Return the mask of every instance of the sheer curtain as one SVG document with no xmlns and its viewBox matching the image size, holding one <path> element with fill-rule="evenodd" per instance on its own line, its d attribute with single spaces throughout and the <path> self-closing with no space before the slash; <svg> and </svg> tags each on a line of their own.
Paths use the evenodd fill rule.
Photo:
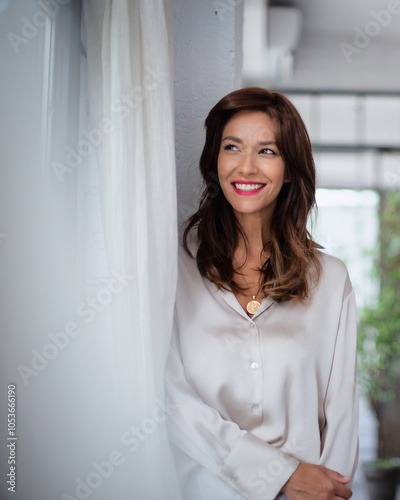
<svg viewBox="0 0 400 500">
<path fill-rule="evenodd" d="M 109 375 L 115 378 L 118 413 L 128 425 L 120 440 L 132 454 L 132 498 L 148 499 L 179 498 L 166 434 L 165 421 L 173 410 L 164 399 L 163 377 L 172 321 L 177 269 L 176 264 L 177 238 L 175 162 L 174 141 L 172 35 L 172 4 L 162 0 L 83 0 L 83 42 L 86 55 L 82 68 L 83 82 L 81 100 L 87 94 L 88 108 L 81 113 L 81 126 L 89 142 L 96 146 L 96 154 L 88 158 L 86 171 L 80 176 L 87 193 L 98 194 L 103 233 L 98 229 L 94 232 L 104 241 L 105 261 L 100 258 L 95 272 L 86 272 L 88 283 L 106 268 L 109 280 L 116 276 L 119 283 L 109 309 L 109 327 L 113 342 L 114 368 Z M 89 232 L 94 220 L 93 212 L 86 211 L 85 231 Z M 86 270 L 90 267 L 93 256 L 89 245 L 86 249 Z"/>
</svg>

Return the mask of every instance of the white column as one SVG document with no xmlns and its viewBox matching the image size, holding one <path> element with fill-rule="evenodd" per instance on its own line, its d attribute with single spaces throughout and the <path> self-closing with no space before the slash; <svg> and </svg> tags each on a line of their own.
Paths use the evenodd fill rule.
<svg viewBox="0 0 400 500">
<path fill-rule="evenodd" d="M 241 77 L 243 6 L 243 0 L 225 0 L 201 2 L 197 0 L 176 0 L 174 22 L 175 62 L 176 157 L 177 161 L 178 214 L 180 224 L 197 209 L 196 195 L 201 187 L 201 180 L 198 168 L 198 164 L 204 140 L 204 121 L 209 111 L 218 100 L 231 91 L 240 87 Z"/>
</svg>

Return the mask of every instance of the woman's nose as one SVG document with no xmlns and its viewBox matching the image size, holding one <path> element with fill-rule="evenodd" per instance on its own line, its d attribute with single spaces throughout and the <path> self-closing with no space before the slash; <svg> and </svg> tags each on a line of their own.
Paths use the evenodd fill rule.
<svg viewBox="0 0 400 500">
<path fill-rule="evenodd" d="M 241 160 L 239 166 L 239 172 L 248 175 L 257 171 L 257 164 L 256 159 L 251 155 L 252 154 L 242 155 Z"/>
</svg>

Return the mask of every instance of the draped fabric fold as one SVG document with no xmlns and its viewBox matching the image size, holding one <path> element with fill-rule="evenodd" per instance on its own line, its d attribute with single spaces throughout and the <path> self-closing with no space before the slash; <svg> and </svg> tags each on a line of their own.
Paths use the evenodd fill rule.
<svg viewBox="0 0 400 500">
<path fill-rule="evenodd" d="M 132 485 L 132 498 L 149 499 L 178 498 L 171 457 L 164 422 L 172 410 L 165 405 L 163 378 L 171 331 L 177 272 L 177 236 L 173 98 L 172 27 L 168 25 L 173 4 L 159 0 L 83 0 L 83 42 L 86 55 L 88 114 L 88 135 L 98 140 L 96 164 L 108 276 L 123 275 L 128 285 L 111 305 L 110 333 L 114 350 L 116 391 L 118 401 L 116 410 L 123 420 L 136 425 L 124 439 L 138 448 L 133 468 Z"/>
</svg>

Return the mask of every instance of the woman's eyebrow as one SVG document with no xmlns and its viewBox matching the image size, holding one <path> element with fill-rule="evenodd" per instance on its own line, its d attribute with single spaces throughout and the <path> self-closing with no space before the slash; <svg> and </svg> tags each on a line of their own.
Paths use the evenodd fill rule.
<svg viewBox="0 0 400 500">
<path fill-rule="evenodd" d="M 225 140 L 233 141 L 239 143 L 239 144 L 243 142 L 240 138 L 237 138 L 233 136 L 227 136 L 223 138 L 222 141 L 227 141 Z M 258 145 L 262 146 L 273 145 L 277 145 L 275 141 L 260 141 L 259 143 L 258 141 Z"/>
<path fill-rule="evenodd" d="M 228 140 L 240 143 L 244 142 L 240 139 L 232 136 L 227 136 L 223 138 L 222 141 Z"/>
</svg>

